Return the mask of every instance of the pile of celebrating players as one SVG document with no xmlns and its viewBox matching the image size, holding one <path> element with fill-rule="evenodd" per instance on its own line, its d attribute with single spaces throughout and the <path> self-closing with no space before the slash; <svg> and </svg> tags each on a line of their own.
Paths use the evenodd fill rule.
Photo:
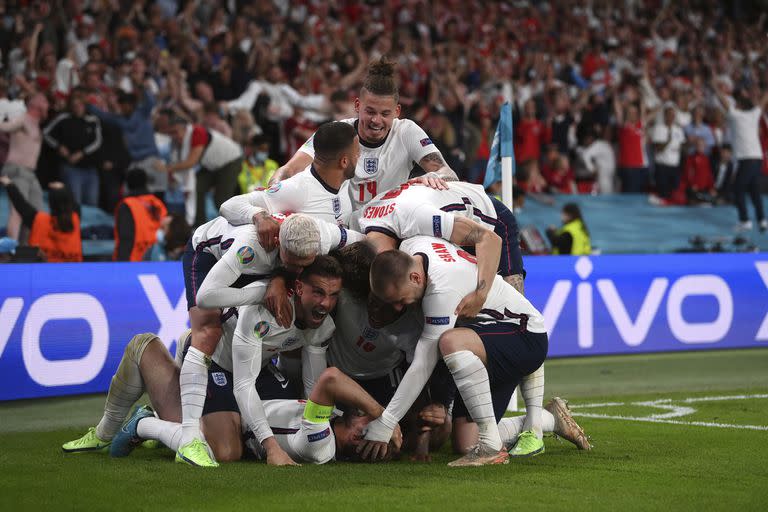
<svg viewBox="0 0 768 512">
<path fill-rule="evenodd" d="M 544 366 L 549 344 L 543 316 L 524 296 L 524 271 L 517 224 L 511 211 L 477 185 L 460 182 L 423 129 L 410 120 L 401 118 L 394 65 L 384 59 L 371 64 L 355 105 L 357 118 L 324 124 L 275 175 L 271 187 L 232 198 L 221 206 L 219 217 L 197 228 L 182 258 L 191 329 L 178 336 L 175 359 L 155 334 L 142 333 L 130 340 L 111 383 L 101 421 L 80 438 L 62 445 L 65 452 L 107 451 L 121 458 L 146 441 L 155 440 L 176 451 L 176 462 L 211 468 L 224 462 L 255 457 L 273 465 L 320 464 L 332 461 L 383 461 L 404 457 L 425 462 L 449 440 L 458 457 L 450 466 L 474 466 L 507 463 L 510 458 L 535 456 L 544 452 L 543 434 L 553 433 L 588 451 L 591 444 L 562 399 L 556 397 L 544 406 Z M 524 416 L 503 417 L 517 387 L 525 404 Z M 132 407 L 146 393 L 152 406 Z"/>
</svg>

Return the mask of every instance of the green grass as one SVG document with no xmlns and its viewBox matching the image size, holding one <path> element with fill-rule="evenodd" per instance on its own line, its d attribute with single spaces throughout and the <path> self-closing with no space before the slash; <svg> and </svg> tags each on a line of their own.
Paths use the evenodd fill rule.
<svg viewBox="0 0 768 512">
<path fill-rule="evenodd" d="M 742 430 L 580 417 L 579 421 L 592 437 L 595 450 L 581 453 L 572 446 L 548 437 L 545 454 L 530 460 L 513 460 L 508 466 L 458 469 L 445 467 L 454 456 L 447 451 L 436 454 L 433 464 L 394 463 L 386 465 L 334 464 L 296 468 L 269 468 L 260 463 L 242 462 L 204 471 L 174 464 L 171 451 L 139 449 L 126 459 L 114 460 L 103 454 L 63 455 L 59 445 L 76 437 L 99 419 L 104 396 L 0 403 L 0 510 L 297 510 L 479 510 L 631 510 L 708 510 L 768 510 L 768 431 Z M 671 398 L 673 404 L 694 407 L 696 412 L 674 420 L 768 426 L 768 398 L 682 404 L 680 400 L 691 397 L 768 393 L 768 349 L 757 350 L 558 360 L 547 362 L 548 393 L 570 398 L 577 411 L 580 403 L 619 402 L 624 405 L 589 410 L 609 415 L 644 416 L 668 412 L 633 403 Z"/>
</svg>

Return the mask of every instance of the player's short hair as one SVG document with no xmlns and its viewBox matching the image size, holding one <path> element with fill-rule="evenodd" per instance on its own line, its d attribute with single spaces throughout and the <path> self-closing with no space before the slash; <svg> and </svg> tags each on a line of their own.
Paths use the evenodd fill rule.
<svg viewBox="0 0 768 512">
<path fill-rule="evenodd" d="M 294 214 L 289 216 L 281 225 L 279 233 L 279 238 L 280 246 L 293 255 L 302 258 L 316 255 L 320 249 L 320 233 L 318 225 L 310 216 L 302 214 Z"/>
<path fill-rule="evenodd" d="M 377 61 L 371 62 L 368 67 L 367 73 L 364 79 L 361 91 L 366 91 L 372 94 L 380 96 L 393 96 L 396 102 L 399 101 L 399 92 L 398 83 L 395 74 L 395 63 L 383 56 Z"/>
<path fill-rule="evenodd" d="M 340 263 L 342 270 L 343 287 L 349 291 L 351 295 L 357 299 L 365 301 L 370 294 L 370 270 L 372 262 L 376 256 L 376 252 L 373 246 L 369 243 L 365 241 L 360 241 L 346 246 L 341 249 L 333 251 L 332 254 Z"/>
<path fill-rule="evenodd" d="M 412 261 L 411 256 L 404 252 L 399 250 L 393 249 L 378 254 L 373 261 L 371 265 L 370 278 L 371 291 L 375 294 L 379 294 L 385 290 L 387 286 L 401 284 L 405 279 L 411 266 Z"/>
<path fill-rule="evenodd" d="M 333 256 L 327 255 L 321 255 L 316 257 L 312 263 L 303 269 L 299 277 L 299 279 L 306 282 L 309 277 L 314 276 L 342 279 L 343 270 L 341 264 Z"/>
<path fill-rule="evenodd" d="M 323 163 L 332 162 L 339 159 L 343 153 L 351 147 L 357 134 L 355 129 L 351 124 L 335 121 L 326 123 L 320 126 L 314 135 L 313 139 L 313 143 L 315 154 L 315 159 Z"/>
</svg>

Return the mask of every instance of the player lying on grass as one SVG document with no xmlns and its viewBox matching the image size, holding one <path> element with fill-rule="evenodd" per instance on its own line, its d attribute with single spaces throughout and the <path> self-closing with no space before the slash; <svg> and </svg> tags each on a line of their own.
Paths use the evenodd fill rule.
<svg viewBox="0 0 768 512">
<path fill-rule="evenodd" d="M 371 292 L 368 278 L 375 251 L 368 242 L 353 243 L 333 253 L 344 270 L 344 286 L 334 318 L 336 329 L 329 351 L 329 363 L 353 378 L 381 404 L 388 404 L 402 378 L 403 373 L 411 360 L 423 326 L 424 316 L 418 303 L 399 310 L 379 302 Z M 406 450 L 415 450 L 417 459 L 426 461 L 429 444 L 435 449 L 439 448 L 444 440 L 438 433 L 453 430 L 454 451 L 465 455 L 477 442 L 477 426 L 465 417 L 456 418 L 451 427 L 451 418 L 447 416 L 447 406 L 456 394 L 453 379 L 439 379 L 439 372 L 435 369 L 424 394 L 430 399 L 425 406 L 417 408 L 425 432 L 415 448 L 406 434 Z M 589 449 L 589 444 L 582 430 L 575 422 L 561 400 L 554 398 L 542 412 L 542 432 L 551 432 L 571 442 L 581 449 Z M 519 433 L 523 431 L 524 416 L 503 419 L 499 423 L 499 431 L 505 446 L 512 447 L 516 442 Z M 524 386 L 525 394 L 538 393 L 532 386 Z M 439 435 L 430 439 L 432 429 Z M 408 429 L 402 425 L 404 434 Z M 531 378 L 538 378 L 535 372 Z"/>
<path fill-rule="evenodd" d="M 177 452 L 181 437 L 181 407 L 178 384 L 179 366 L 155 334 L 142 334 L 134 337 L 128 345 L 110 389 L 102 421 L 81 438 L 63 445 L 64 451 L 69 453 L 108 450 L 116 457 L 128 455 L 141 441 L 151 439 L 159 441 Z M 268 422 L 275 431 L 276 442 L 294 459 L 303 462 L 321 464 L 333 459 L 337 454 L 351 456 L 362 437 L 362 430 L 372 417 L 380 414 L 383 408 L 350 379 L 334 368 L 328 368 L 322 373 L 313 389 L 308 401 L 284 398 L 264 401 Z M 207 397 L 201 425 L 217 458 L 222 461 L 238 460 L 243 456 L 245 436 L 241 428 L 241 421 L 232 389 L 231 373 L 220 367 L 211 367 L 211 392 Z M 258 383 L 262 393 L 286 394 L 284 389 L 285 381 L 279 382 L 274 373 L 265 373 Z M 131 406 L 146 391 L 155 413 L 148 407 L 139 407 L 124 425 L 120 427 Z M 340 418 L 332 416 L 333 405 L 343 403 L 369 416 L 348 415 Z M 248 446 L 261 458 L 267 458 L 264 448 L 249 442 Z M 393 446 L 399 448 L 401 441 L 398 430 L 393 437 Z M 188 330 L 180 339 L 182 344 L 189 336 Z"/>
<path fill-rule="evenodd" d="M 481 287 L 481 282 L 490 283 L 497 270 L 505 280 L 523 293 L 524 268 L 519 243 L 519 229 L 513 213 L 499 201 L 487 195 L 482 186 L 461 182 L 449 182 L 446 190 L 436 190 L 409 182 L 380 195 L 372 200 L 361 210 L 352 215 L 351 227 L 365 233 L 379 252 L 397 248 L 398 241 L 421 235 L 443 238 L 457 245 L 473 248 L 477 257 L 479 271 L 476 298 L 477 308 L 459 316 L 473 317 L 489 291 Z"/>
<path fill-rule="evenodd" d="M 543 452 L 541 409 L 543 405 L 544 382 L 542 364 L 546 357 L 548 342 L 542 315 L 516 290 L 498 275 L 491 284 L 489 295 L 475 323 L 455 328 L 457 306 L 477 280 L 477 267 L 473 256 L 443 240 L 431 237 L 415 237 L 402 242 L 400 249 L 379 253 L 372 264 L 370 276 L 372 293 L 398 310 L 420 301 L 425 318 L 424 326 L 415 350 L 413 361 L 391 401 L 382 416 L 369 425 L 364 444 L 359 447 L 365 456 L 376 458 L 381 451 L 386 452 L 386 444 L 393 429 L 417 397 L 441 356 L 450 370 L 459 391 L 453 410 L 454 417 L 470 416 L 478 426 L 478 443 L 467 455 L 450 464 L 462 466 L 505 463 L 510 455 L 503 447 L 498 426 L 515 388 L 527 376 L 522 389 L 526 397 L 525 427 L 511 451 L 512 455 L 528 456 Z"/>
<path fill-rule="evenodd" d="M 311 263 L 318 253 L 343 245 L 340 232 L 334 225 L 330 231 L 322 221 L 303 215 L 292 215 L 280 225 L 279 235 L 281 240 L 280 249 L 268 251 L 260 244 L 254 225 L 234 226 L 220 217 L 198 228 L 187 247 L 182 259 L 188 309 L 193 332 L 192 345 L 185 357 L 181 373 L 181 388 L 183 411 L 184 436 L 180 453 L 181 457 L 193 441 L 205 442 L 199 424 L 207 384 L 205 359 L 214 353 L 222 333 L 219 319 L 223 305 L 234 306 L 258 302 L 264 292 L 259 288 L 241 287 L 245 283 L 267 277 L 281 267 L 295 271 Z M 288 315 L 281 325 L 290 327 L 291 319 Z"/>
</svg>

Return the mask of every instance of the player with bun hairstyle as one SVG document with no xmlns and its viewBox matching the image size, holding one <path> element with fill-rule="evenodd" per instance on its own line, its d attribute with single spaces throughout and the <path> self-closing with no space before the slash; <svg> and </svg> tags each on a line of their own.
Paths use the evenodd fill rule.
<svg viewBox="0 0 768 512">
<path fill-rule="evenodd" d="M 383 56 L 370 64 L 358 97 L 355 101 L 355 107 L 358 117 L 341 121 L 354 126 L 359 137 L 360 155 L 354 175 L 350 180 L 349 192 L 353 210 L 357 210 L 378 194 L 407 182 L 414 163 L 418 164 L 427 174 L 417 180 L 432 188 L 445 189 L 444 180 L 453 181 L 457 180 L 456 174 L 445 162 L 441 154 L 424 130 L 411 120 L 399 118 L 401 110 L 395 64 Z M 313 136 L 296 153 L 285 165 L 278 169 L 273 177 L 272 182 L 284 180 L 307 168 L 316 157 Z"/>
</svg>

